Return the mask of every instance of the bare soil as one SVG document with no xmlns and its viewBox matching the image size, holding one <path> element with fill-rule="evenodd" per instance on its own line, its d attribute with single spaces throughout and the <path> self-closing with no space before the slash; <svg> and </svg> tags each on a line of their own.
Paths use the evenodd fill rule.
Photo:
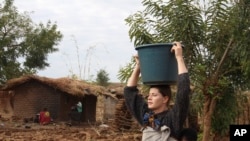
<svg viewBox="0 0 250 141">
<path fill-rule="evenodd" d="M 70 126 L 66 123 L 60 122 L 56 123 L 52 123 L 48 125 L 41 125 L 37 123 L 30 123 L 7 121 L 0 121 L 0 141 L 141 141 L 141 134 L 139 130 L 133 131 L 115 131 L 111 126 L 113 125 L 93 125 L 85 123 L 77 124 Z"/>
</svg>

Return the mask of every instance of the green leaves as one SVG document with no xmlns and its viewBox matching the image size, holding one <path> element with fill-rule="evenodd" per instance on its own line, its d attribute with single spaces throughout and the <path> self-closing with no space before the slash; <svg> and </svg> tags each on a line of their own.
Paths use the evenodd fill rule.
<svg viewBox="0 0 250 141">
<path fill-rule="evenodd" d="M 108 85 L 109 77 L 108 73 L 103 69 L 100 69 L 97 74 L 96 83 L 99 85 L 103 86 L 107 86 Z"/>
<path fill-rule="evenodd" d="M 236 95 L 234 91 L 232 86 L 230 87 L 223 87 L 225 88 L 224 90 L 222 86 L 223 91 L 221 97 L 218 101 L 217 103 L 217 107 L 214 112 L 212 119 L 212 128 L 213 132 L 214 132 L 221 135 L 225 135 L 227 134 L 229 129 L 229 125 L 233 123 L 238 113 L 236 113 L 240 110 L 238 106 L 237 100 L 237 96 L 239 97 L 240 95 Z"/>
<path fill-rule="evenodd" d="M 142 15 L 145 13 L 139 12 L 134 15 L 129 16 L 126 20 L 125 18 L 125 20 L 131 28 L 130 27 L 129 33 L 131 41 L 132 40 L 134 40 L 134 45 L 137 46 L 137 45 L 153 43 L 153 38 L 148 29 L 149 28 L 150 28 L 149 22 L 147 18 L 144 18 L 145 15 Z"/>
<path fill-rule="evenodd" d="M 127 82 L 132 73 L 133 69 L 135 65 L 135 61 L 132 57 L 131 60 L 131 62 L 130 63 L 126 63 L 128 64 L 124 67 L 119 69 L 118 76 L 117 74 L 118 79 L 122 82 Z"/>
<path fill-rule="evenodd" d="M 7 80 L 16 77 L 18 77 L 25 74 L 34 73 L 39 69 L 43 69 L 50 65 L 47 61 L 47 57 L 49 53 L 52 53 L 59 50 L 55 47 L 62 38 L 62 34 L 57 30 L 57 25 L 50 22 L 50 21 L 45 25 L 41 23 L 39 25 L 35 25 L 32 21 L 27 13 L 19 13 L 17 9 L 13 4 L 13 0 L 5 0 L 0 9 L 0 84 Z"/>
<path fill-rule="evenodd" d="M 54 23 L 54 25 L 51 24 L 51 22 L 48 22 L 45 28 L 43 24 L 40 24 L 37 28 L 33 30 L 26 36 L 26 40 L 23 41 L 23 46 L 24 48 L 28 48 L 28 50 L 25 50 L 25 54 L 26 60 L 23 65 L 29 68 L 34 68 L 43 69 L 50 65 L 46 62 L 47 58 L 47 54 L 50 53 L 52 53 L 56 51 L 58 51 L 59 50 L 53 46 L 56 46 L 61 39 L 62 37 L 61 33 L 58 31 L 56 31 L 57 27 Z"/>
<path fill-rule="evenodd" d="M 171 42 L 176 40 L 183 41 L 186 47 L 184 51 L 184 57 L 190 72 L 193 75 L 197 75 L 197 69 L 202 63 L 207 70 L 204 72 L 207 74 L 202 73 L 205 78 L 212 77 L 216 70 L 220 71 L 221 74 L 226 77 L 230 76 L 234 71 L 238 71 L 238 69 L 245 69 L 241 72 L 248 78 L 249 70 L 249 56 L 250 32 L 249 28 L 250 10 L 249 2 L 243 0 L 238 3 L 232 3 L 231 1 L 225 0 L 197 2 L 190 0 L 172 0 L 164 3 L 162 0 L 143 0 L 142 3 L 145 7 L 145 9 L 129 16 L 125 21 L 130 27 L 129 34 L 130 38 L 136 46 L 143 44 L 152 43 Z M 225 54 L 226 48 L 229 48 L 229 52 Z M 223 53 L 226 58 L 222 60 Z M 219 66 L 220 61 L 224 66 Z"/>
</svg>

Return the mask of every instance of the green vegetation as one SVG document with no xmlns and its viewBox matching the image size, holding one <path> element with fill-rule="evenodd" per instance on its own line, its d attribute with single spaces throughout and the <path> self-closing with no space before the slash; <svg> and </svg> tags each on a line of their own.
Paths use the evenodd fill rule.
<svg viewBox="0 0 250 141">
<path fill-rule="evenodd" d="M 45 24 L 40 23 L 37 25 L 33 23 L 31 19 L 27 13 L 20 13 L 14 5 L 13 7 L 13 0 L 6 0 L 0 4 L 0 83 L 2 83 L 9 79 L 22 76 L 22 75 L 27 74 L 35 73 L 39 70 L 44 69 L 49 66 L 47 59 L 48 54 L 58 51 L 58 48 L 55 47 L 59 42 L 62 38 L 62 34 L 57 30 L 57 25 L 53 24 L 49 21 Z"/>
<path fill-rule="evenodd" d="M 97 73 L 96 83 L 99 85 L 104 86 L 108 86 L 108 82 L 110 79 L 109 80 L 109 75 L 104 69 L 100 69 Z"/>
</svg>

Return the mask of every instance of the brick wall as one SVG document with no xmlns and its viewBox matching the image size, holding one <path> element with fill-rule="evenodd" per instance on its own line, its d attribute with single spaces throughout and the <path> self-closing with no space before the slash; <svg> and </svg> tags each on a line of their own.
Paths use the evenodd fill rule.
<svg viewBox="0 0 250 141">
<path fill-rule="evenodd" d="M 116 105 L 118 102 L 119 101 L 111 97 L 105 96 L 104 107 L 104 118 L 105 120 L 114 119 L 115 117 L 115 113 Z"/>
<path fill-rule="evenodd" d="M 28 82 L 23 84 L 15 88 L 14 105 L 14 115 L 19 117 L 24 118 L 34 117 L 36 113 L 37 113 L 42 109 L 46 107 L 49 111 L 51 115 L 54 119 L 58 118 L 58 113 L 60 105 L 60 92 L 59 92 L 52 88 L 39 82 L 35 81 L 30 81 Z"/>
<path fill-rule="evenodd" d="M 110 119 L 114 119 L 115 117 L 115 108 L 118 101 L 111 97 L 103 95 L 99 95 L 97 98 L 97 102 L 96 117 L 96 121 L 99 122 L 105 122 L 109 120 Z"/>
</svg>

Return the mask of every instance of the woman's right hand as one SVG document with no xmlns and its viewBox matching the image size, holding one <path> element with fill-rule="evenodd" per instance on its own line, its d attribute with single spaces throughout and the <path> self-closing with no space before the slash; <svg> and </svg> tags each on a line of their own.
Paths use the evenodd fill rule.
<svg viewBox="0 0 250 141">
<path fill-rule="evenodd" d="M 138 54 L 134 55 L 134 58 L 136 63 L 136 67 L 140 68 L 140 63 Z"/>
<path fill-rule="evenodd" d="M 139 80 L 140 70 L 140 63 L 138 54 L 137 54 L 133 56 L 135 60 L 136 64 L 134 69 L 133 70 L 133 71 L 129 79 L 128 78 L 127 86 L 130 86 L 128 87 L 133 86 L 137 86 L 138 80 Z"/>
</svg>

